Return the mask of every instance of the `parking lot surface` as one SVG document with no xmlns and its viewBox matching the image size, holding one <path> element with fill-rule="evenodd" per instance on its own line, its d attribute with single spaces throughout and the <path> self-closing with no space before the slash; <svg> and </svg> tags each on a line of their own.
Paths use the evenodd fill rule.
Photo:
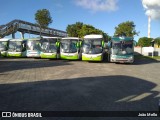
<svg viewBox="0 0 160 120">
<path fill-rule="evenodd" d="M 92 62 L 78 61 L 56 60 L 24 58 L 0 58 L 0 111 L 157 111 L 160 97 L 160 62 L 148 59 L 144 60 L 136 60 L 134 64 L 119 64 L 104 62 Z"/>
</svg>

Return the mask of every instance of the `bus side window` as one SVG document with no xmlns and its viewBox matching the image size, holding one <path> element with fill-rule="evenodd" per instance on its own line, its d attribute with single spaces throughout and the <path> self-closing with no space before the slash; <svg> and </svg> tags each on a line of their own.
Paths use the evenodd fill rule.
<svg viewBox="0 0 160 120">
<path fill-rule="evenodd" d="M 27 47 L 27 41 L 24 41 L 23 46 L 24 51 L 26 51 Z"/>
<path fill-rule="evenodd" d="M 112 42 L 110 41 L 108 41 L 107 46 L 109 48 L 113 47 L 112 46 Z"/>
</svg>

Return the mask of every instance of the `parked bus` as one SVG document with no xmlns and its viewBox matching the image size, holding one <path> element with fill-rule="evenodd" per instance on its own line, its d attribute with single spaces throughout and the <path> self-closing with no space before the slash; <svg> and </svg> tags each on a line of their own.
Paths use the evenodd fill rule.
<svg viewBox="0 0 160 120">
<path fill-rule="evenodd" d="M 0 39 L 0 56 L 1 56 L 5 57 L 7 52 L 8 46 L 8 41 L 11 40 L 7 38 L 4 38 Z"/>
<path fill-rule="evenodd" d="M 82 43 L 82 60 L 85 61 L 101 61 L 103 60 L 104 52 L 104 40 L 102 35 L 96 35 L 92 34 L 94 35 L 88 35 L 84 36 L 84 39 Z"/>
<path fill-rule="evenodd" d="M 81 54 L 80 43 L 81 39 L 77 37 L 64 37 L 66 38 L 62 38 L 60 42 L 60 57 L 61 59 L 76 60 L 81 59 Z"/>
<path fill-rule="evenodd" d="M 133 37 L 127 37 L 124 36 L 120 37 L 112 37 L 109 49 L 109 56 L 108 54 L 109 58 L 108 56 L 110 62 L 128 63 L 133 63 L 134 61 L 134 42 Z"/>
<path fill-rule="evenodd" d="M 40 58 L 41 48 L 41 43 L 40 42 L 41 38 L 30 38 L 32 39 L 28 39 L 27 41 L 26 48 L 27 46 L 27 50 L 26 53 L 27 51 L 26 55 L 27 57 Z"/>
<path fill-rule="evenodd" d="M 48 58 L 52 59 L 55 58 L 59 58 L 60 56 L 60 39 L 62 38 L 58 37 L 43 37 L 40 42 L 41 44 L 41 50 L 40 57 L 43 58 Z"/>
<path fill-rule="evenodd" d="M 7 57 L 26 57 L 26 40 L 20 39 L 12 39 L 10 40 L 9 40 L 7 53 Z"/>
</svg>

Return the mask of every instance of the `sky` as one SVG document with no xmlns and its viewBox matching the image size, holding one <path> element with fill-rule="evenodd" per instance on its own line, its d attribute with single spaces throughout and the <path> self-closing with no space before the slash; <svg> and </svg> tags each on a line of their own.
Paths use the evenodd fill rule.
<svg viewBox="0 0 160 120">
<path fill-rule="evenodd" d="M 160 8 L 160 4 L 156 4 L 160 2 L 160 0 L 0 0 L 1 7 L 0 8 L 0 25 L 6 24 L 11 21 L 15 19 L 18 19 L 33 23 L 36 23 L 35 18 L 35 14 L 37 10 L 42 9 L 47 9 L 50 11 L 53 21 L 54 22 L 48 26 L 51 28 L 57 29 L 65 31 L 68 24 L 73 24 L 77 22 L 83 22 L 84 24 L 88 24 L 92 25 L 97 28 L 104 31 L 106 33 L 111 36 L 113 36 L 115 31 L 115 27 L 119 24 L 123 22 L 129 21 L 133 21 L 134 22 L 136 26 L 135 28 L 138 33 L 140 31 L 139 36 L 135 36 L 134 38 L 137 42 L 140 37 L 148 36 L 148 15 L 152 14 L 153 11 L 153 15 L 151 22 L 151 37 L 153 38 L 160 37 Z M 25 38 L 26 37 L 30 36 L 27 34 L 25 34 Z M 147 2 L 149 1 L 154 1 L 152 2 Z M 155 2 L 154 4 L 152 3 Z"/>
</svg>

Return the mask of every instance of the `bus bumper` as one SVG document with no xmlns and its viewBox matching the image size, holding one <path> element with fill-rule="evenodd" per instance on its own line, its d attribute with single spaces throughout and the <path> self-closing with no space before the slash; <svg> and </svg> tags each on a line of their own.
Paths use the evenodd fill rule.
<svg viewBox="0 0 160 120">
<path fill-rule="evenodd" d="M 40 57 L 43 58 L 56 59 L 57 58 L 57 54 L 55 53 L 42 53 L 41 52 Z"/>
<path fill-rule="evenodd" d="M 22 57 L 22 52 L 8 52 L 7 55 L 7 57 Z"/>
<path fill-rule="evenodd" d="M 85 61 L 102 61 L 103 59 L 103 58 L 102 54 L 86 54 L 82 53 L 82 60 Z"/>
<path fill-rule="evenodd" d="M 60 59 L 74 60 L 78 60 L 79 58 L 78 53 L 60 53 Z"/>
<path fill-rule="evenodd" d="M 1 51 L 0 56 L 5 57 L 7 56 L 7 52 L 5 51 Z"/>
<path fill-rule="evenodd" d="M 132 55 L 131 57 L 125 58 L 117 58 L 111 57 L 110 62 L 121 63 L 133 63 L 134 61 L 134 57 Z"/>
</svg>

